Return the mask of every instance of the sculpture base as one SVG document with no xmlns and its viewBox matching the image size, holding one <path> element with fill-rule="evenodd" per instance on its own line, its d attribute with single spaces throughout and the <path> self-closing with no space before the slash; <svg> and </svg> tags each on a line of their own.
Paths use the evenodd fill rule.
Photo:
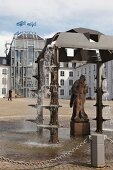
<svg viewBox="0 0 113 170">
<path fill-rule="evenodd" d="M 81 136 L 90 135 L 90 125 L 89 121 L 85 121 L 77 122 L 73 120 L 71 120 L 70 123 L 70 136 L 72 137 Z"/>
</svg>

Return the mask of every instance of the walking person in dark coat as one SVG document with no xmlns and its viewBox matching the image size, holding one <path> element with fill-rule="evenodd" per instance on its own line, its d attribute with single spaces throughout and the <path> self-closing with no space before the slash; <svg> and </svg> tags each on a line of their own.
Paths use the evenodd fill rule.
<svg viewBox="0 0 113 170">
<path fill-rule="evenodd" d="M 9 100 L 12 101 L 12 90 L 9 90 L 8 102 Z"/>
</svg>

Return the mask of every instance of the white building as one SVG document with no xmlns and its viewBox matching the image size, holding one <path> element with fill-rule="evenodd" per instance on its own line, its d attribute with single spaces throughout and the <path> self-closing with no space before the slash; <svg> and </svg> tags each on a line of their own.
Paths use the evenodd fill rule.
<svg viewBox="0 0 113 170">
<path fill-rule="evenodd" d="M 81 63 L 61 62 L 60 61 L 60 66 L 58 75 L 60 88 L 59 89 L 59 98 L 66 99 L 70 99 L 71 95 L 71 88 L 74 82 L 79 79 L 82 74 L 85 75 L 86 79 L 86 82 L 88 86 L 88 92 L 86 97 L 90 99 L 95 99 L 96 97 L 96 92 L 95 94 L 96 88 L 96 64 L 88 63 L 85 64 Z M 108 90 L 110 94 L 111 93 L 112 87 L 107 85 L 108 79 L 109 78 L 110 80 L 109 74 L 111 77 L 111 70 L 108 68 L 111 67 L 111 62 L 107 64 L 104 64 L 103 67 L 103 77 L 106 77 L 107 75 L 107 79 L 103 81 L 103 87 L 104 92 L 106 89 L 107 93 L 103 95 L 103 99 L 107 99 L 105 98 L 111 99 L 113 98 L 110 96 L 108 97 Z M 46 49 L 45 56 L 45 57 L 49 56 L 48 58 L 50 59 L 51 54 L 50 51 L 52 50 L 47 47 Z M 67 49 L 67 53 L 69 56 L 73 56 L 73 49 Z M 46 77 L 45 75 L 46 79 L 49 79 L 46 84 L 49 84 L 51 80 L 50 81 L 50 76 Z M 50 62 L 49 59 L 48 61 Z"/>
<path fill-rule="evenodd" d="M 82 74 L 85 75 L 86 79 L 86 82 L 88 86 L 88 92 L 86 97 L 90 99 L 95 99 L 96 97 L 96 92 L 95 94 L 96 86 L 96 64 L 76 64 L 76 67 L 73 67 L 72 63 L 67 63 L 69 64 L 61 64 L 62 67 L 60 67 L 59 72 L 59 85 L 61 86 L 59 90 L 59 96 L 60 98 L 69 99 L 70 97 L 71 92 L 70 91 L 72 86 L 75 81 L 79 79 Z M 102 84 L 102 88 L 104 92 L 106 91 L 106 93 L 103 94 L 103 98 L 104 100 L 109 99 L 109 100 L 113 99 L 113 86 L 112 88 L 113 80 L 113 71 L 112 69 L 113 65 L 113 61 L 111 61 L 104 64 L 103 65 L 103 77 L 105 77 L 107 78 L 103 80 Z M 67 65 L 68 67 L 65 66 Z"/>
<path fill-rule="evenodd" d="M 8 97 L 8 93 L 10 88 L 10 67 L 7 63 L 7 61 L 6 57 L 0 57 L 0 98 L 3 98 Z"/>
<path fill-rule="evenodd" d="M 95 79 L 96 75 L 96 65 L 94 64 L 86 64 L 80 65 L 82 64 L 76 64 L 76 68 L 74 64 L 73 66 L 73 63 L 69 63 L 65 64 L 61 63 L 60 66 L 61 64 L 59 71 L 59 83 L 60 87 L 59 92 L 59 96 L 60 98 L 69 99 L 71 94 L 71 88 L 74 82 L 79 79 L 82 74 L 86 76 L 86 80 L 88 87 L 88 91 L 87 98 L 94 99 L 95 97 L 96 81 Z M 67 68 L 66 66 L 67 64 Z"/>
<path fill-rule="evenodd" d="M 112 100 L 113 98 L 113 61 L 110 61 L 106 63 L 105 66 L 105 78 L 106 76 L 105 84 L 107 92 L 106 95 L 107 99 Z"/>
</svg>

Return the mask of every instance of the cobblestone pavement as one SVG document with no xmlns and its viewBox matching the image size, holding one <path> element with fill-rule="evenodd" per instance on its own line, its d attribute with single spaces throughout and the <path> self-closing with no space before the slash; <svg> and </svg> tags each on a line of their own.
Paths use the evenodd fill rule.
<svg viewBox="0 0 113 170">
<path fill-rule="evenodd" d="M 36 117 L 36 108 L 35 110 L 33 106 L 36 104 L 36 99 L 26 99 L 23 98 L 19 99 L 13 99 L 13 101 L 7 101 L 7 99 L 0 99 L 0 122 L 16 120 L 25 119 L 25 118 L 30 119 L 35 119 Z M 44 170 L 91 170 L 95 169 L 102 170 L 113 170 L 113 160 L 110 160 L 110 161 L 106 163 L 105 167 L 101 168 L 93 168 L 90 163 L 73 162 L 69 163 L 67 162 L 63 162 L 63 163 L 52 167 L 46 168 L 41 168 Z M 62 105 L 64 107 L 60 108 L 59 109 L 59 121 L 61 125 L 65 127 L 69 127 L 69 123 L 72 111 L 72 108 L 69 108 L 69 100 L 59 100 L 61 106 Z M 19 170 L 36 169 L 32 167 L 19 165 L 10 163 L 11 162 L 0 162 L 0 170 Z M 89 117 L 89 119 L 92 119 L 96 117 L 94 105 L 95 103 L 95 101 L 91 100 L 92 101 L 88 100 L 85 105 L 85 110 Z M 111 106 L 105 110 L 104 114 L 104 118 L 112 118 L 113 116 L 113 101 L 105 101 L 105 104 L 109 104 Z M 44 114 L 46 118 L 46 121 L 48 121 L 49 117 L 49 112 L 48 110 L 44 110 Z M 44 102 L 45 104 L 49 103 L 49 100 L 45 100 Z M 112 150 L 113 148 L 113 144 L 111 147 L 111 151 L 113 154 Z M 108 154 L 108 159 L 106 160 L 109 160 L 109 156 Z M 17 159 L 18 161 L 18 156 Z"/>
<path fill-rule="evenodd" d="M 93 169 L 102 170 L 113 170 L 113 164 L 109 163 L 110 164 L 106 164 L 105 167 L 101 168 L 96 168 L 89 166 L 91 165 L 85 164 L 83 165 L 79 164 L 81 165 L 77 164 L 66 164 L 58 165 L 54 167 L 44 168 L 38 169 L 40 170 L 44 169 L 42 170 L 95 170 Z M 32 168 L 30 168 L 26 166 L 26 168 L 24 165 L 24 167 L 17 165 L 15 166 L 9 163 L 7 163 L 3 162 L 5 163 L 0 163 L 0 170 L 32 170 L 32 169 Z M 33 170 L 34 170 L 34 169 L 33 167 Z"/>
</svg>

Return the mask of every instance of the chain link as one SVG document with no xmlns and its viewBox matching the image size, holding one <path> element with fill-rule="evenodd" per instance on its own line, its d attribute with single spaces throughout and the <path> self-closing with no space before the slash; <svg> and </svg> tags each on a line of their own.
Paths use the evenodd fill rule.
<svg viewBox="0 0 113 170">
<path fill-rule="evenodd" d="M 107 140 L 112 144 L 113 144 L 113 140 L 108 137 L 106 137 L 106 141 Z"/>
<path fill-rule="evenodd" d="M 61 155 L 56 157 L 56 158 L 48 160 L 42 161 L 29 162 L 21 161 L 10 160 L 9 158 L 6 158 L 2 156 L 0 156 L 0 161 L 3 162 L 7 162 L 17 165 L 25 166 L 29 166 L 33 168 L 39 168 L 37 169 L 41 168 L 39 169 L 46 168 L 52 166 L 54 166 L 60 163 L 58 162 L 62 160 L 62 159 L 67 157 L 73 153 L 81 147 L 88 142 L 88 138 L 85 138 L 81 143 L 71 150 Z"/>
</svg>

